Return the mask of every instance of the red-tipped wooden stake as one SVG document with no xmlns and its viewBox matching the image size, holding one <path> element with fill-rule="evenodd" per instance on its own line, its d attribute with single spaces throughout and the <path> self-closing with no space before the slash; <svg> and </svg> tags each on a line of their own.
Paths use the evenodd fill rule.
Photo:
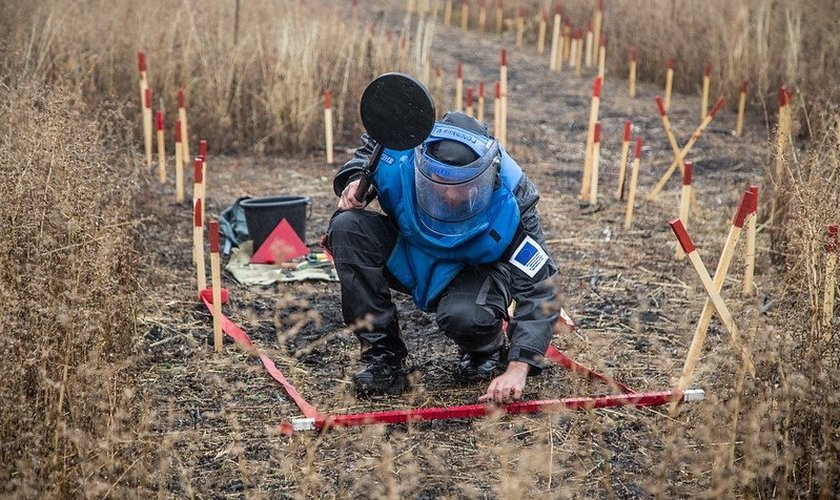
<svg viewBox="0 0 840 500">
<path fill-rule="evenodd" d="M 177 97 L 179 110 L 179 119 L 181 120 L 182 134 L 182 151 L 185 162 L 192 157 L 190 154 L 188 129 L 187 122 L 186 103 L 184 91 L 183 89 L 179 89 Z"/>
<path fill-rule="evenodd" d="M 583 43 L 583 32 L 580 28 L 576 32 L 576 38 L 575 61 L 575 76 L 581 76 L 582 70 L 582 65 L 584 48 Z"/>
<path fill-rule="evenodd" d="M 479 12 L 478 25 L 480 33 L 484 33 L 486 29 L 487 10 L 486 5 L 486 0 L 479 0 Z"/>
<path fill-rule="evenodd" d="M 473 94 L 474 90 L 471 86 L 467 88 L 466 99 L 466 114 L 471 117 L 474 117 Z"/>
<path fill-rule="evenodd" d="M 477 118 L 480 122 L 484 123 L 485 94 L 485 83 L 483 80 L 479 82 L 478 93 L 478 101 Z"/>
<path fill-rule="evenodd" d="M 204 206 L 202 193 L 203 187 L 203 169 L 201 157 L 196 157 L 194 160 L 194 174 L 193 197 L 192 203 L 194 208 L 199 205 Z M 202 235 L 201 241 L 203 246 L 203 218 L 201 223 L 196 225 L 193 231 L 200 231 Z M 193 263 L 198 263 L 198 254 L 197 245 L 194 245 L 193 252 Z"/>
<path fill-rule="evenodd" d="M 678 160 L 681 170 L 683 170 L 683 158 L 680 154 L 681 150 L 678 145 L 664 104 L 659 95 L 655 97 L 656 102 L 659 112 L 668 140 L 676 159 Z"/>
<path fill-rule="evenodd" d="M 144 91 L 143 110 L 144 145 L 147 165 L 147 169 L 151 170 L 152 162 L 152 89 L 147 87 Z"/>
<path fill-rule="evenodd" d="M 635 98 L 636 92 L 636 73 L 637 55 L 637 51 L 634 47 L 630 49 L 629 68 L 629 94 L 631 98 Z"/>
<path fill-rule="evenodd" d="M 516 18 L 516 31 L 515 46 L 520 49 L 523 45 L 524 37 L 525 13 L 525 10 L 523 6 L 518 9 L 518 14 Z"/>
<path fill-rule="evenodd" d="M 165 149 L 164 126 L 163 111 L 157 111 L 156 116 L 157 142 L 158 150 L 159 180 L 160 184 L 165 184 L 166 180 L 166 160 Z"/>
<path fill-rule="evenodd" d="M 704 68 L 702 83 L 701 105 L 700 116 L 701 121 L 705 119 L 707 115 L 708 109 L 708 100 L 710 87 L 711 69 L 711 65 L 707 64 Z"/>
<path fill-rule="evenodd" d="M 180 120 L 176 120 L 174 125 L 175 147 L 175 170 L 176 192 L 176 203 L 184 203 L 184 179 L 183 164 L 184 162 L 181 132 L 182 130 Z"/>
<path fill-rule="evenodd" d="M 549 68 L 552 71 L 558 71 L 562 65 L 561 51 L 560 47 L 562 19 L 561 8 L 558 4 L 553 17 L 552 34 L 550 53 Z"/>
<path fill-rule="evenodd" d="M 193 235 L 194 259 L 196 266 L 197 285 L 199 298 L 201 295 L 202 291 L 206 289 L 206 277 L 205 260 L 203 236 L 203 204 L 201 199 L 196 199 L 194 203 L 194 228 Z"/>
<path fill-rule="evenodd" d="M 501 128 L 501 89 L 500 82 L 496 80 L 495 84 L 494 113 L 494 134 L 498 140 L 500 140 Z"/>
<path fill-rule="evenodd" d="M 718 262 L 713 281 L 714 290 L 720 291 L 731 263 L 738 240 L 740 236 L 745 219 L 753 202 L 754 198 L 751 192 L 747 191 L 743 196 L 730 228 L 723 250 Z M 707 297 L 704 304 L 678 383 L 677 388 L 685 388 L 689 385 L 703 346 L 714 311 L 714 306 L 711 299 Z M 672 413 L 677 405 L 672 405 L 671 409 Z"/>
<path fill-rule="evenodd" d="M 626 120 L 624 124 L 623 137 L 620 158 L 618 180 L 618 186 L 616 196 L 620 201 L 624 199 L 626 172 L 626 167 L 629 154 L 631 134 L 631 120 Z"/>
<path fill-rule="evenodd" d="M 744 80 L 741 86 L 736 123 L 736 136 L 740 137 L 742 134 L 744 119 L 744 114 L 745 108 L 748 89 L 748 81 Z"/>
<path fill-rule="evenodd" d="M 675 58 L 670 58 L 667 63 L 666 75 L 665 92 L 664 105 L 666 110 L 670 110 L 670 105 L 674 72 L 675 62 Z"/>
<path fill-rule="evenodd" d="M 444 7 L 444 15 L 443 22 L 444 26 L 450 26 L 452 17 L 453 4 L 452 0 L 445 0 Z"/>
<path fill-rule="evenodd" d="M 461 29 L 465 31 L 468 30 L 469 24 L 469 0 L 462 0 L 461 7 Z"/>
<path fill-rule="evenodd" d="M 503 147 L 507 147 L 507 108 L 508 86 L 507 80 L 508 76 L 507 53 L 506 49 L 502 48 L 500 51 L 500 88 L 501 92 L 500 103 L 500 123 L 501 134 L 499 139 Z"/>
<path fill-rule="evenodd" d="M 210 255 L 213 305 L 213 316 L 214 348 L 215 352 L 221 352 L 223 343 L 222 322 L 222 303 L 221 284 L 219 224 L 217 220 L 213 220 L 209 222 L 209 234 L 211 257 Z"/>
<path fill-rule="evenodd" d="M 207 172 L 208 168 L 207 151 L 207 140 L 200 140 L 199 147 L 199 154 L 202 159 L 202 188 L 201 197 L 203 205 L 206 206 L 206 195 L 208 187 L 208 179 Z"/>
<path fill-rule="evenodd" d="M 603 0 L 598 0 L 596 3 L 596 9 L 593 18 L 593 28 L 594 54 L 600 54 L 600 48 L 603 42 L 601 37 L 603 14 Z"/>
<path fill-rule="evenodd" d="M 538 54 L 543 55 L 545 48 L 545 41 L 547 26 L 547 14 L 545 10 L 543 10 L 538 24 L 537 49 Z"/>
<path fill-rule="evenodd" d="M 326 158 L 326 162 L 331 165 L 334 161 L 333 142 L 333 127 L 331 103 L 330 104 L 331 97 L 331 93 L 328 91 L 323 94 L 324 100 L 324 116 L 325 136 Z"/>
<path fill-rule="evenodd" d="M 772 224 L 775 219 L 775 215 L 777 208 L 777 201 L 779 197 L 779 190 L 783 183 L 783 170 L 786 147 L 789 142 L 791 109 L 790 105 L 794 90 L 781 86 L 778 93 L 779 107 L 775 156 L 775 167 L 774 192 L 772 197 L 771 212 L 768 220 L 768 224 Z"/>
<path fill-rule="evenodd" d="M 704 121 L 700 124 L 684 147 L 678 153 L 667 171 L 663 175 L 658 183 L 648 195 L 648 199 L 655 200 L 658 194 L 670 178 L 673 173 L 690 151 L 703 132 L 713 120 L 716 114 L 720 109 L 724 102 L 723 97 L 720 97 Z"/>
<path fill-rule="evenodd" d="M 606 53 L 607 39 L 606 35 L 601 35 L 600 39 L 600 43 L 598 49 L 598 74 L 603 80 L 605 73 L 605 65 Z"/>
<path fill-rule="evenodd" d="M 837 258 L 838 250 L 840 250 L 840 236 L 838 236 L 838 224 L 828 225 L 827 232 L 828 243 L 824 246 L 827 253 L 825 269 L 825 283 L 823 303 L 823 324 L 825 328 L 826 340 L 831 340 L 831 328 L 834 312 L 835 292 L 837 284 L 836 280 Z"/>
<path fill-rule="evenodd" d="M 503 22 L 504 18 L 504 9 L 502 0 L 496 0 L 495 17 L 495 22 L 496 34 L 500 35 L 502 31 Z"/>
<path fill-rule="evenodd" d="M 690 206 L 693 168 L 693 162 L 684 162 L 683 179 L 680 199 L 679 218 L 682 222 L 684 227 L 688 226 L 689 210 Z M 677 246 L 675 256 L 676 260 L 682 260 L 685 258 L 685 254 L 679 244 Z"/>
<path fill-rule="evenodd" d="M 561 28 L 561 40 L 562 38 L 561 49 L 562 49 L 558 55 L 561 59 L 568 61 L 569 66 L 573 66 L 573 61 L 571 53 L 572 49 L 572 38 L 573 32 L 571 24 L 568 18 L 563 20 L 563 24 Z"/>
<path fill-rule="evenodd" d="M 745 267 L 743 283 L 743 296 L 751 296 L 754 292 L 753 281 L 755 266 L 757 219 L 758 186 L 751 185 L 748 192 L 751 194 L 751 204 L 749 208 L 747 224 L 747 237 L 745 257 Z"/>
<path fill-rule="evenodd" d="M 151 127 L 147 128 L 147 106 L 151 106 L 151 92 L 148 86 L 147 70 L 145 53 L 138 50 L 137 57 L 139 80 L 141 116 L 141 124 L 144 135 L 144 146 L 146 150 L 148 162 L 148 167 L 151 168 Z M 149 124 L 151 124 L 151 120 L 149 117 Z"/>
<path fill-rule="evenodd" d="M 627 201 L 625 217 L 624 227 L 625 231 L 631 227 L 635 200 L 637 182 L 638 180 L 641 153 L 643 142 L 642 138 L 637 138 L 636 140 L 634 156 L 631 169 L 631 178 Z"/>
<path fill-rule="evenodd" d="M 456 80 L 455 91 L 455 110 L 460 112 L 463 111 L 463 70 L 462 63 L 458 63 L 457 68 Z"/>
<path fill-rule="evenodd" d="M 592 205 L 596 205 L 598 201 L 597 198 L 599 175 L 600 151 L 601 127 L 600 121 L 595 123 L 593 134 L 592 157 L 592 164 L 591 181 L 589 195 L 589 200 Z"/>
<path fill-rule="evenodd" d="M 584 56 L 584 63 L 587 68 L 592 67 L 593 61 L 593 30 L 592 21 L 589 21 L 585 35 Z"/>
<path fill-rule="evenodd" d="M 139 50 L 137 53 L 138 68 L 141 93 L 141 100 L 143 96 L 143 91 L 148 87 L 147 70 L 146 60 L 145 53 Z"/>
<path fill-rule="evenodd" d="M 601 81 L 600 77 L 595 77 L 593 84 L 593 89 L 587 133 L 584 168 L 580 197 L 581 201 L 586 202 L 590 201 L 589 199 L 591 186 L 592 168 L 592 151 L 595 125 L 598 120 L 601 86 Z"/>
<path fill-rule="evenodd" d="M 442 69 L 440 64 L 436 64 L 435 69 L 434 96 L 434 101 L 439 103 L 441 102 L 442 84 Z M 440 110 L 441 106 L 435 106 L 436 110 L 437 118 L 439 118 Z"/>
<path fill-rule="evenodd" d="M 741 344 L 738 330 L 729 310 L 715 286 L 690 237 L 679 218 L 669 222 L 683 250 L 687 255 L 699 277 L 706 292 L 721 320 L 730 335 L 730 341 L 736 351 L 740 352 L 742 361 L 751 375 L 755 376 L 755 367 L 748 352 Z"/>
</svg>

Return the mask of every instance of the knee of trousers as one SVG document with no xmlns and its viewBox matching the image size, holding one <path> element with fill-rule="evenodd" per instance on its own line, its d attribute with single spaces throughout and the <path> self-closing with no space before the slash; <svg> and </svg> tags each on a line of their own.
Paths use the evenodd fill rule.
<svg viewBox="0 0 840 500">
<path fill-rule="evenodd" d="M 381 227 L 382 222 L 360 210 L 347 210 L 338 213 L 331 219 L 328 229 L 328 240 L 330 249 L 337 262 L 357 262 L 370 260 L 381 261 L 386 254 Z"/>
<path fill-rule="evenodd" d="M 502 320 L 501 315 L 496 312 L 489 306 L 454 300 L 450 295 L 442 299 L 437 309 L 437 324 L 448 336 L 454 339 L 468 337 L 485 337 L 490 341 L 501 333 Z"/>
</svg>

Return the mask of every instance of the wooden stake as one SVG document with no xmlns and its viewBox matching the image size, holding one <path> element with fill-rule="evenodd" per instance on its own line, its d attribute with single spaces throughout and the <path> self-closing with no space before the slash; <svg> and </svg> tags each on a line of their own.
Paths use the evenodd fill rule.
<svg viewBox="0 0 840 500">
<path fill-rule="evenodd" d="M 730 335 L 730 340 L 733 346 L 741 355 L 742 362 L 752 376 L 755 376 L 755 367 L 747 350 L 741 345 L 739 333 L 731 313 L 716 288 L 707 270 L 699 256 L 691 239 L 679 219 L 669 222 L 679 242 L 701 280 L 703 286 L 714 307 Z"/>
<path fill-rule="evenodd" d="M 331 105 L 331 91 L 324 92 L 324 115 L 325 137 L 326 159 L 327 164 L 334 164 L 333 129 L 333 125 Z"/>
<path fill-rule="evenodd" d="M 201 195 L 202 203 L 206 208 L 206 195 L 208 187 L 208 179 L 207 172 L 208 168 L 207 147 L 207 140 L 201 140 L 199 144 L 199 154 L 202 159 L 202 190 Z"/>
<path fill-rule="evenodd" d="M 188 133 L 187 120 L 186 105 L 184 91 L 183 89 L 179 89 L 177 100 L 178 100 L 179 114 L 179 119 L 181 120 L 182 134 L 182 151 L 185 162 L 190 158 L 189 137 Z"/>
<path fill-rule="evenodd" d="M 592 205 L 596 205 L 598 201 L 597 198 L 599 175 L 600 149 L 601 125 L 599 120 L 595 125 L 593 133 L 592 158 L 592 162 L 591 183 L 590 187 L 589 200 Z"/>
<path fill-rule="evenodd" d="M 516 37 L 515 46 L 520 49 L 523 46 L 524 34 L 525 8 L 521 7 L 518 10 L 518 14 L 516 20 Z"/>
<path fill-rule="evenodd" d="M 685 162 L 684 165 L 682 186 L 680 199 L 679 218 L 682 222 L 684 227 L 688 226 L 689 211 L 691 196 L 692 185 L 693 162 Z M 682 250 L 681 246 L 678 244 L 675 252 L 675 258 L 678 260 L 682 260 L 685 258 L 685 254 Z"/>
<path fill-rule="evenodd" d="M 734 218 L 714 275 L 713 285 L 716 291 L 720 291 L 732 260 L 741 231 L 750 206 L 753 202 L 751 193 L 747 191 L 742 198 L 739 208 L 736 213 Z M 697 362 L 707 335 L 708 330 L 714 310 L 714 306 L 711 299 L 707 297 L 694 333 L 687 356 L 682 369 L 681 376 L 676 387 L 686 389 L 690 383 Z M 671 409 L 672 413 L 677 405 L 672 405 Z"/>
<path fill-rule="evenodd" d="M 662 100 L 659 96 L 655 97 L 656 102 L 665 131 L 671 148 L 676 158 L 679 157 L 679 165 L 683 171 L 683 158 L 680 154 L 681 149 L 678 145 L 672 127 Z"/>
<path fill-rule="evenodd" d="M 584 59 L 584 65 L 588 68 L 592 67 L 593 61 L 593 32 L 592 21 L 589 21 L 587 29 L 585 36 Z"/>
<path fill-rule="evenodd" d="M 461 29 L 467 32 L 469 25 L 469 0 L 462 0 L 461 7 Z"/>
<path fill-rule="evenodd" d="M 508 73 L 507 58 L 507 54 L 506 49 L 502 48 L 500 51 L 500 88 L 501 92 L 500 103 L 500 121 L 499 123 L 501 131 L 500 142 L 503 147 L 507 147 L 507 102 L 508 90 L 507 77 Z"/>
<path fill-rule="evenodd" d="M 194 161 L 194 174 L 193 197 L 192 203 L 194 207 L 204 207 L 203 198 L 203 161 L 200 157 L 196 157 Z M 202 248 L 201 262 L 203 266 L 203 217 L 200 222 L 195 223 L 194 232 L 199 231 L 201 235 L 200 241 Z M 198 263 L 199 256 L 198 249 L 199 245 L 194 245 L 193 254 L 193 263 Z M 206 284 L 200 286 L 205 282 L 202 275 L 200 282 L 199 294 L 202 289 L 206 288 Z M 200 214 L 195 214 L 196 218 Z"/>
<path fill-rule="evenodd" d="M 485 84 L 483 80 L 479 82 L 478 93 L 478 101 L 477 118 L 479 122 L 484 122 L 485 95 Z"/>
<path fill-rule="evenodd" d="M 445 0 L 444 7 L 444 17 L 443 22 L 444 26 L 451 26 L 452 11 L 453 9 L 452 0 Z"/>
<path fill-rule="evenodd" d="M 201 296 L 202 291 L 206 289 L 206 274 L 203 235 L 203 204 L 200 198 L 195 200 L 194 205 L 194 212 L 193 251 L 196 270 L 198 295 Z"/>
<path fill-rule="evenodd" d="M 486 19 L 487 15 L 486 0 L 479 0 L 479 20 L 478 18 L 479 32 L 484 34 L 486 27 Z"/>
<path fill-rule="evenodd" d="M 783 86 L 779 90 L 778 96 L 779 106 L 777 132 L 775 150 L 775 165 L 774 192 L 772 198 L 771 211 L 768 221 L 768 225 L 774 222 L 781 189 L 783 184 L 783 169 L 785 152 L 790 131 L 790 104 L 792 96 L 792 91 Z"/>
<path fill-rule="evenodd" d="M 545 45 L 545 40 L 547 25 L 547 13 L 543 10 L 540 18 L 538 26 L 537 49 L 538 54 L 542 55 L 544 53 Z"/>
<path fill-rule="evenodd" d="M 574 61 L 571 54 L 572 48 L 572 39 L 573 31 L 568 18 L 563 21 L 563 25 L 561 29 L 561 37 L 562 41 L 560 55 L 561 60 L 564 60 L 568 61 L 569 66 L 573 66 Z"/>
<path fill-rule="evenodd" d="M 463 72 L 462 63 L 458 63 L 457 68 L 457 72 L 455 90 L 455 110 L 459 112 L 463 111 Z"/>
<path fill-rule="evenodd" d="M 152 159 L 152 109 L 151 105 L 152 101 L 152 89 L 147 87 L 144 92 L 143 122 L 144 138 L 144 144 L 146 157 L 147 169 L 151 171 Z"/>
<path fill-rule="evenodd" d="M 630 48 L 629 73 L 629 94 L 631 98 L 635 98 L 636 94 L 636 74 L 637 54 L 637 50 L 634 48 Z"/>
<path fill-rule="evenodd" d="M 711 67 L 708 63 L 704 68 L 704 72 L 702 82 L 701 109 L 700 113 L 700 117 L 701 121 L 705 119 L 707 115 L 709 91 L 710 87 Z"/>
<path fill-rule="evenodd" d="M 430 55 L 426 54 L 423 65 L 422 76 L 422 80 L 427 87 L 432 87 L 431 74 L 431 64 Z"/>
<path fill-rule="evenodd" d="M 745 268 L 743 282 L 743 295 L 746 297 L 752 296 L 754 292 L 753 281 L 755 266 L 757 219 L 758 186 L 751 185 L 748 192 L 751 193 L 751 203 L 748 214 L 747 231 L 747 237 L 745 257 Z"/>
<path fill-rule="evenodd" d="M 582 68 L 582 60 L 584 47 L 583 46 L 583 34 L 582 30 L 577 30 L 577 43 L 575 53 L 575 72 L 576 76 L 581 76 Z"/>
<path fill-rule="evenodd" d="M 738 107 L 738 112 L 736 122 L 736 137 L 741 137 L 743 128 L 745 107 L 748 89 L 748 81 L 744 80 L 742 83 L 741 88 Z"/>
<path fill-rule="evenodd" d="M 670 58 L 667 63 L 666 77 L 665 90 L 665 97 L 664 102 L 666 111 L 670 109 L 671 94 L 674 72 L 675 60 L 674 58 Z"/>
<path fill-rule="evenodd" d="M 605 74 L 605 68 L 606 48 L 607 40 L 605 35 L 601 35 L 600 43 L 598 49 L 598 75 L 602 78 L 602 82 Z"/>
<path fill-rule="evenodd" d="M 601 86 L 601 80 L 599 76 L 594 79 L 588 126 L 587 131 L 583 178 L 581 187 L 580 200 L 583 202 L 590 202 L 589 198 L 591 190 L 592 166 L 592 151 L 595 127 L 598 120 Z"/>
<path fill-rule="evenodd" d="M 681 165 L 683 161 L 703 132 L 713 120 L 716 114 L 722 106 L 724 101 L 723 97 L 720 97 L 705 120 L 700 124 L 684 147 L 680 151 L 672 162 L 668 170 L 663 175 L 658 183 L 651 192 L 646 196 L 650 200 L 655 200 L 658 194 L 670 178 L 670 177 L 676 169 L 678 165 Z"/>
<path fill-rule="evenodd" d="M 558 5 L 554 14 L 553 20 L 551 45 L 550 52 L 549 69 L 552 71 L 558 71 L 558 62 L 562 63 L 559 56 L 560 40 L 560 35 L 562 23 L 562 16 L 560 12 L 560 6 Z"/>
<path fill-rule="evenodd" d="M 474 117 L 473 96 L 473 90 L 474 90 L 472 86 L 467 88 L 466 99 L 466 114 L 471 117 Z"/>
<path fill-rule="evenodd" d="M 640 164 L 641 151 L 643 143 L 642 138 L 637 138 L 636 141 L 634 157 L 631 169 L 631 178 L 628 196 L 625 216 L 624 229 L 626 230 L 631 227 L 635 200 L 637 182 Z"/>
<path fill-rule="evenodd" d="M 600 47 L 602 46 L 601 35 L 603 15 L 603 0 L 597 0 L 595 13 L 594 14 L 593 28 L 594 54 L 600 54 Z"/>
<path fill-rule="evenodd" d="M 620 157 L 618 181 L 618 186 L 616 196 L 620 201 L 624 199 L 626 172 L 626 166 L 630 147 L 631 131 L 631 120 L 626 120 L 624 124 L 623 137 Z"/>
<path fill-rule="evenodd" d="M 836 278 L 837 260 L 838 249 L 840 249 L 840 239 L 838 236 L 838 224 L 833 224 L 828 226 L 827 232 L 828 242 L 824 247 L 827 253 L 825 269 L 825 284 L 823 302 L 823 324 L 826 329 L 826 342 L 831 340 L 831 327 L 834 316 L 835 291 L 837 286 Z"/>
<path fill-rule="evenodd" d="M 180 120 L 176 120 L 174 128 L 175 142 L 175 170 L 176 192 L 176 203 L 184 203 L 184 181 L 183 162 L 184 164 L 181 132 L 182 130 Z"/>
<path fill-rule="evenodd" d="M 415 0 L 407 0 L 406 11 L 407 15 L 412 15 L 416 11 L 415 4 Z"/>
<path fill-rule="evenodd" d="M 156 116 L 157 140 L 158 151 L 159 181 L 162 186 L 166 181 L 166 158 L 165 149 L 164 126 L 163 111 L 157 111 Z"/>
<path fill-rule="evenodd" d="M 503 0 L 497 0 L 496 4 L 495 15 L 495 20 L 496 34 L 500 35 L 502 31 L 504 13 L 503 10 Z"/>
<path fill-rule="evenodd" d="M 211 256 L 211 278 L 212 282 L 213 316 L 214 346 L 215 352 L 221 352 L 223 343 L 222 328 L 222 310 L 220 257 L 219 232 L 219 227 L 217 219 L 209 222 L 209 233 Z"/>
</svg>

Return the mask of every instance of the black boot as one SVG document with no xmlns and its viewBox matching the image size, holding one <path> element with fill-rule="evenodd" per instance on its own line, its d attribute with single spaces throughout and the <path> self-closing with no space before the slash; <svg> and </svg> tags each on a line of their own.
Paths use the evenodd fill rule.
<svg viewBox="0 0 840 500">
<path fill-rule="evenodd" d="M 498 351 L 488 354 L 471 353 L 467 352 L 462 354 L 458 366 L 458 374 L 459 379 L 465 382 L 474 382 L 490 380 L 497 374 L 500 362 L 500 353 Z"/>
<path fill-rule="evenodd" d="M 362 359 L 368 365 L 353 376 L 354 390 L 357 396 L 380 395 L 384 394 L 393 395 L 404 393 L 408 387 L 408 380 L 403 365 L 403 358 L 387 352 L 374 352 L 363 353 Z"/>
</svg>

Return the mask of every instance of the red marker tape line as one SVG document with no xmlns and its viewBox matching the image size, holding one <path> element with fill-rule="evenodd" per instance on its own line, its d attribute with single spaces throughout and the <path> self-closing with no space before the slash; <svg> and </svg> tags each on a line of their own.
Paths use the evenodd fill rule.
<svg viewBox="0 0 840 500">
<path fill-rule="evenodd" d="M 695 247 L 682 222 L 679 218 L 671 221 L 669 223 L 679 242 L 685 254 L 689 254 L 695 250 Z"/>
</svg>

